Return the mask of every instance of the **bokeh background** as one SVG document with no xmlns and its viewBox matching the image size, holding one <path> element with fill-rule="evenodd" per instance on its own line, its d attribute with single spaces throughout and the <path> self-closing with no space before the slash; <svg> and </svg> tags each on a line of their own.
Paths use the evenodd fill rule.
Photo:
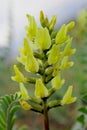
<svg viewBox="0 0 87 130">
<path fill-rule="evenodd" d="M 76 54 L 72 56 L 72 58 L 75 62 L 75 63 L 74 67 L 64 73 L 64 78 L 66 79 L 66 83 L 65 87 L 61 90 L 57 92 L 56 93 L 52 98 L 62 96 L 66 89 L 66 88 L 69 84 L 73 84 L 74 88 L 74 90 L 73 94 L 77 96 L 78 98 L 77 102 L 71 105 L 54 109 L 53 109 L 49 112 L 49 116 L 50 120 L 51 130 L 83 130 L 83 129 L 76 119 L 79 114 L 78 109 L 80 106 L 87 105 L 87 103 L 86 99 L 82 100 L 81 97 L 85 94 L 87 93 L 87 0 L 35 0 L 4 0 L 0 0 L 0 96 L 12 93 L 14 93 L 19 90 L 19 85 L 11 80 L 11 76 L 14 74 L 13 69 L 13 65 L 17 63 L 16 58 L 18 54 L 18 47 L 22 45 L 23 43 L 23 39 L 25 36 L 25 27 L 28 23 L 27 21 L 26 14 L 30 14 L 34 16 L 35 17 L 38 24 L 39 25 L 40 25 L 39 20 L 39 14 L 40 10 L 44 10 L 42 11 L 50 18 L 54 15 L 58 16 L 57 17 L 57 22 L 55 28 L 55 29 L 59 29 L 62 24 L 70 22 L 72 20 L 76 21 L 76 25 L 74 29 L 72 30 L 71 35 L 73 37 L 73 47 L 77 48 Z M 18 116 L 17 120 L 15 124 L 15 129 L 17 130 L 24 125 L 25 125 L 23 129 L 24 130 L 41 130 L 43 129 L 43 125 L 42 116 L 36 113 L 30 112 L 25 111 L 21 109 L 17 114 Z M 32 91 L 30 85 L 29 90 L 30 91 Z"/>
</svg>

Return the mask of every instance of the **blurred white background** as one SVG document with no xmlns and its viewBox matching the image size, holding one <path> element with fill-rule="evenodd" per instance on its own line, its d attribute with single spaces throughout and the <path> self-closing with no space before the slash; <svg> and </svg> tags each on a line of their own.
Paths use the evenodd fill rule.
<svg viewBox="0 0 87 130">
<path fill-rule="evenodd" d="M 69 20 L 74 20 L 77 15 L 78 14 L 80 10 L 87 8 L 87 0 L 35 0 L 37 1 L 33 0 L 0 0 L 0 48 L 10 46 L 12 54 L 15 55 L 17 54 L 17 49 L 20 44 L 22 44 L 23 40 L 23 38 L 25 35 L 25 30 L 24 28 L 26 24 L 27 26 L 27 21 L 26 14 L 28 13 L 34 16 L 35 16 L 36 19 L 39 25 L 39 14 L 40 10 L 43 10 L 45 14 L 49 17 L 50 17 L 55 14 L 56 16 L 57 14 L 57 22 L 56 27 L 58 28 L 61 24 L 71 21 Z"/>
</svg>

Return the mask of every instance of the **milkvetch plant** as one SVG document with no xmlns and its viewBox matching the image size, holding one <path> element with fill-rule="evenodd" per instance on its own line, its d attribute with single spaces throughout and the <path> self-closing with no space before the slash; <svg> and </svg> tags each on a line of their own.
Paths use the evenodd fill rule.
<svg viewBox="0 0 87 130">
<path fill-rule="evenodd" d="M 23 109 L 28 110 L 34 111 L 43 114 L 44 120 L 44 130 L 50 130 L 49 126 L 48 111 L 53 108 L 55 107 L 62 106 L 69 104 L 70 104 L 76 101 L 76 97 L 73 97 L 72 94 L 73 87 L 74 86 L 70 85 L 62 98 L 49 101 L 48 99 L 54 94 L 57 90 L 62 88 L 65 82 L 66 81 L 62 78 L 62 74 L 64 70 L 68 69 L 73 66 L 74 63 L 70 60 L 70 56 L 75 53 L 76 49 L 72 49 L 71 45 L 72 43 L 72 39 L 69 34 L 69 31 L 73 28 L 75 24 L 73 20 L 68 24 L 63 24 L 61 28 L 57 31 L 53 30 L 56 23 L 56 16 L 53 16 L 51 20 L 44 16 L 43 12 L 41 10 L 40 15 L 40 19 L 41 27 L 38 27 L 36 21 L 34 17 L 28 14 L 27 16 L 29 24 L 29 25 L 26 26 L 26 37 L 25 35 L 23 46 L 19 48 L 19 56 L 17 57 L 17 61 L 21 63 L 27 73 L 35 74 L 34 78 L 33 76 L 29 76 L 23 75 L 23 74 L 20 70 L 17 65 L 14 65 L 14 69 L 15 75 L 11 77 L 14 81 L 18 82 L 19 86 L 19 92 L 16 94 L 20 95 L 20 99 L 18 101 L 19 103 Z M 35 91 L 34 92 L 34 96 L 30 96 L 26 88 L 26 83 L 33 84 L 34 84 Z M 46 87 L 50 81 L 50 88 Z"/>
</svg>

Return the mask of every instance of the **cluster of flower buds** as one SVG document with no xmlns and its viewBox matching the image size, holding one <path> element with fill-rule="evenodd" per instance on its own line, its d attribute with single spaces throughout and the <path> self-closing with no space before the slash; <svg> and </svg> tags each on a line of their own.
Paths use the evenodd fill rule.
<svg viewBox="0 0 87 130">
<path fill-rule="evenodd" d="M 73 62 L 69 59 L 71 55 L 75 53 L 76 49 L 72 49 L 71 46 L 72 42 L 72 38 L 70 37 L 69 32 L 74 26 L 75 25 L 74 21 L 70 22 L 69 24 L 65 24 L 57 31 L 53 30 L 56 23 L 56 16 L 53 16 L 51 20 L 44 16 L 43 12 L 41 10 L 40 15 L 40 19 L 41 27 L 38 27 L 34 17 L 30 15 L 27 15 L 28 20 L 30 25 L 26 26 L 26 37 L 24 38 L 24 42 L 23 47 L 19 47 L 19 52 L 20 56 L 18 58 L 17 56 L 17 61 L 23 64 L 25 71 L 32 74 L 34 73 L 36 76 L 32 77 L 24 76 L 17 66 L 18 65 L 14 65 L 15 76 L 12 76 L 12 80 L 14 80 L 18 82 L 20 86 L 20 88 L 21 100 L 19 101 L 22 107 L 26 110 L 33 110 L 39 112 L 43 112 L 43 99 L 48 100 L 48 99 L 57 89 L 61 89 L 61 88 L 65 82 L 65 81 L 62 77 L 61 72 L 64 70 L 68 69 L 73 66 Z M 67 90 L 62 99 L 55 100 L 53 101 L 47 102 L 47 106 L 49 110 L 50 109 L 56 106 L 61 106 L 63 105 L 72 103 L 76 101 L 76 97 L 72 97 L 72 91 L 73 87 L 70 85 Z M 26 82 L 33 83 L 35 87 L 34 97 L 29 96 L 28 92 L 24 85 Z M 50 81 L 50 88 L 47 87 L 47 85 Z"/>
</svg>

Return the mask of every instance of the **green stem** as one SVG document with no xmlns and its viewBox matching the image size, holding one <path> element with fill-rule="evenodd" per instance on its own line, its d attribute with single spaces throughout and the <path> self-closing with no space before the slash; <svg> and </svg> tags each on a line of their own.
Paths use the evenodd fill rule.
<svg viewBox="0 0 87 130">
<path fill-rule="evenodd" d="M 48 113 L 47 106 L 46 99 L 43 99 L 43 110 L 44 122 L 44 130 L 49 130 L 49 124 Z"/>
</svg>

